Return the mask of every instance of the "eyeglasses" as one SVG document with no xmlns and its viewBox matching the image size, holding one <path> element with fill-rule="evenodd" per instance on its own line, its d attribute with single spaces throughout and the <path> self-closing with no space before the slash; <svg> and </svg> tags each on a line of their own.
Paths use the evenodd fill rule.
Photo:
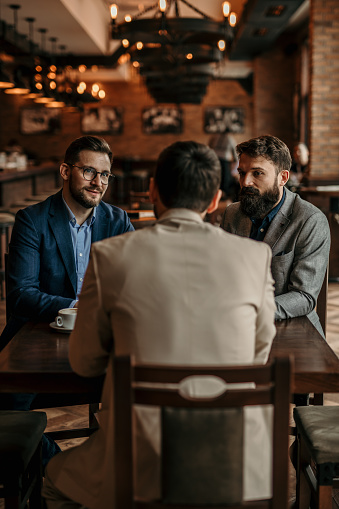
<svg viewBox="0 0 339 509">
<path fill-rule="evenodd" d="M 107 185 L 110 180 L 116 176 L 108 171 L 100 172 L 98 172 L 95 168 L 84 166 L 79 166 L 74 164 L 68 163 L 64 163 L 70 166 L 75 167 L 80 169 L 83 170 L 83 178 L 88 181 L 92 181 L 96 178 L 98 174 L 100 175 L 100 179 L 102 184 Z"/>
</svg>

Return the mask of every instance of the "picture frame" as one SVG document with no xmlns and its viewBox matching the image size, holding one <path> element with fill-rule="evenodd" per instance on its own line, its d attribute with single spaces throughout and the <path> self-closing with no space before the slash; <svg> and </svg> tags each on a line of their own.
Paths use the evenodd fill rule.
<svg viewBox="0 0 339 509">
<path fill-rule="evenodd" d="M 204 113 L 204 131 L 210 134 L 219 133 L 223 133 L 227 131 L 231 133 L 239 133 L 244 132 L 244 121 L 245 117 L 244 108 L 240 107 L 232 108 L 234 107 L 214 106 L 212 107 L 206 107 Z"/>
<path fill-rule="evenodd" d="M 142 112 L 142 128 L 144 133 L 149 134 L 177 134 L 182 132 L 183 124 L 183 113 L 181 109 L 177 107 L 171 107 L 153 106 L 148 108 L 144 108 Z"/>
<path fill-rule="evenodd" d="M 86 108 L 83 112 L 81 118 L 81 129 L 83 134 L 109 134 L 114 135 L 123 133 L 123 108 L 117 107 L 106 106 L 104 107 L 96 107 Z"/>
<path fill-rule="evenodd" d="M 44 134 L 58 134 L 61 130 L 61 114 L 59 109 L 35 107 L 23 108 L 20 111 L 20 132 L 25 135 Z"/>
</svg>

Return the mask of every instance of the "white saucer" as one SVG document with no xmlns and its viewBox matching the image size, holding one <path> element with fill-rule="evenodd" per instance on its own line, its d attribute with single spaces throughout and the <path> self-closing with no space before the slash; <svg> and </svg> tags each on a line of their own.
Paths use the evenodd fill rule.
<svg viewBox="0 0 339 509">
<path fill-rule="evenodd" d="M 57 330 L 63 333 L 68 333 L 72 332 L 73 329 L 70 329 L 62 327 L 57 326 L 55 320 L 53 323 L 52 321 L 49 325 L 52 329 Z"/>
</svg>

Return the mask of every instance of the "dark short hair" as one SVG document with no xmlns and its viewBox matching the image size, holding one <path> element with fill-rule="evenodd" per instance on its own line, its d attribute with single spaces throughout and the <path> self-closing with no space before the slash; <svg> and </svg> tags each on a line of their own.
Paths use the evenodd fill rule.
<svg viewBox="0 0 339 509">
<path fill-rule="evenodd" d="M 240 158 L 241 154 L 245 154 L 253 158 L 262 157 L 272 162 L 275 167 L 277 175 L 284 170 L 290 170 L 292 163 L 291 153 L 285 143 L 278 138 L 270 135 L 264 135 L 259 137 L 251 139 L 237 145 L 236 149 L 238 157 Z"/>
<path fill-rule="evenodd" d="M 113 157 L 112 152 L 107 142 L 103 139 L 98 137 L 92 136 L 84 136 L 78 138 L 71 143 L 67 149 L 65 155 L 64 161 L 68 163 L 72 164 L 76 163 L 79 159 L 79 155 L 81 151 L 87 150 L 107 154 L 112 165 Z"/>
<path fill-rule="evenodd" d="M 158 159 L 155 174 L 155 182 L 159 191 L 159 195 L 164 205 L 168 208 L 187 208 L 198 212 L 202 212 L 206 210 L 211 202 L 220 185 L 221 175 L 221 169 L 219 160 L 214 151 L 207 146 L 193 141 L 186 141 L 174 143 L 162 151 Z"/>
</svg>

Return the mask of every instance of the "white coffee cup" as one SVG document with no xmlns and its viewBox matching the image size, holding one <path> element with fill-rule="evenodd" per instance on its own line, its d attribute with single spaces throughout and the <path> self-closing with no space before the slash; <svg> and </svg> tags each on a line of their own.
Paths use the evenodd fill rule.
<svg viewBox="0 0 339 509">
<path fill-rule="evenodd" d="M 77 313 L 77 308 L 65 308 L 58 311 L 58 315 L 55 320 L 56 325 L 61 328 L 69 329 L 73 329 L 75 324 Z"/>
</svg>

